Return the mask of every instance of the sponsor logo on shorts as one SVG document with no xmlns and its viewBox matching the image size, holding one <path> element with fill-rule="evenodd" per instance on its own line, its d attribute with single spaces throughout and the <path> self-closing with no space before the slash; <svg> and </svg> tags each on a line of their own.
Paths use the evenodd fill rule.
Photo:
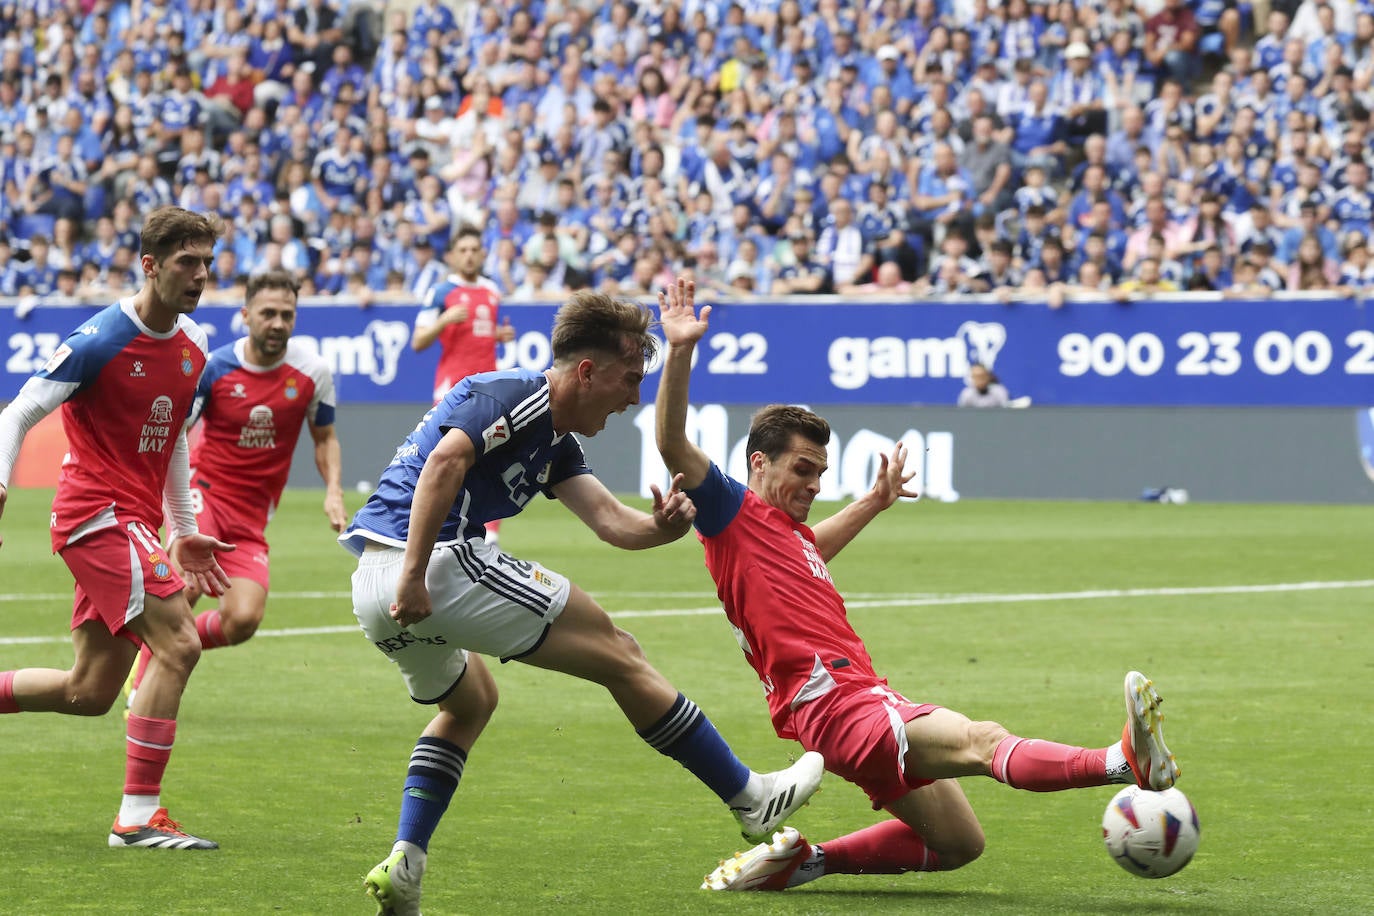
<svg viewBox="0 0 1374 916">
<path fill-rule="evenodd" d="M 397 636 L 373 642 L 378 649 L 387 654 L 392 654 L 413 645 L 421 644 L 435 646 L 447 645 L 447 641 L 443 636 L 425 637 L 418 637 L 406 631 L 402 631 Z"/>
</svg>

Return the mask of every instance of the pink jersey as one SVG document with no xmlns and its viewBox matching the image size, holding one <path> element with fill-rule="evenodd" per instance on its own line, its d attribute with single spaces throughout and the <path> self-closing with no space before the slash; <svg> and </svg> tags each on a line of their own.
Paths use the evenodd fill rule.
<svg viewBox="0 0 1374 916">
<path fill-rule="evenodd" d="M 305 422 L 327 427 L 334 422 L 335 396 L 332 376 L 325 361 L 313 349 L 291 339 L 283 357 L 275 366 L 262 368 L 244 362 L 245 339 L 214 350 L 197 391 L 194 418 L 202 423 L 203 436 L 190 455 L 193 481 L 202 486 L 221 513 L 229 512 L 256 531 L 263 531 L 273 514 L 288 478 L 295 447 Z"/>
<path fill-rule="evenodd" d="M 841 681 L 878 685 L 887 683 L 875 673 L 870 656 L 849 622 L 844 603 L 834 585 L 808 525 L 798 523 L 713 467 L 705 482 L 689 494 L 698 505 L 698 534 L 705 547 L 705 561 L 744 654 L 763 683 L 775 731 L 783 738 L 797 738 L 790 722 L 792 710 L 829 692 Z"/>
<path fill-rule="evenodd" d="M 39 401 L 54 408 L 60 403 L 69 450 L 61 470 L 51 518 L 52 545 L 55 551 L 94 530 L 115 524 L 113 510 L 124 516 L 133 516 L 155 531 L 163 518 L 163 492 L 173 451 L 193 402 L 197 383 L 207 360 L 207 337 L 191 318 L 182 315 L 170 333 L 154 333 L 139 320 L 130 299 L 108 306 L 71 334 L 25 388 Z"/>
<path fill-rule="evenodd" d="M 466 320 L 445 326 L 438 335 L 440 355 L 435 377 L 434 402 L 438 401 L 461 380 L 471 375 L 496 369 L 496 335 L 500 296 L 496 285 L 483 276 L 470 285 L 455 275 L 450 275 L 431 290 L 423 307 L 415 319 L 417 328 L 433 325 L 444 311 L 464 305 L 469 310 Z"/>
</svg>

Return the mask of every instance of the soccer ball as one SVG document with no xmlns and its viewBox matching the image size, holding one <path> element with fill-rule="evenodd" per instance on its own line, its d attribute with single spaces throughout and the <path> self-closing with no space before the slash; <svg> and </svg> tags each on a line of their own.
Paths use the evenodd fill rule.
<svg viewBox="0 0 1374 916">
<path fill-rule="evenodd" d="M 1156 792 L 1129 785 L 1116 794 L 1107 806 L 1102 823 L 1104 841 L 1108 851 L 1123 869 L 1139 877 L 1160 878 L 1176 874 L 1191 860 L 1199 844 L 1200 830 L 1197 813 L 1188 798 L 1176 787 Z"/>
</svg>

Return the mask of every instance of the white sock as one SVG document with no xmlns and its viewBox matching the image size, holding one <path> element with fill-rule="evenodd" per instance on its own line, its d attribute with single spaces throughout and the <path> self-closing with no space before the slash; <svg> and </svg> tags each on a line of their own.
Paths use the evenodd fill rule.
<svg viewBox="0 0 1374 916">
<path fill-rule="evenodd" d="M 1134 784 L 1136 780 L 1128 762 L 1121 742 L 1117 742 L 1107 750 L 1105 765 L 1107 780 L 1111 783 L 1119 783 Z"/>
<path fill-rule="evenodd" d="M 787 885 L 788 889 L 817 879 L 825 875 L 825 854 L 821 846 L 813 846 L 811 856 L 802 863 L 798 867 L 789 878 Z"/>
<path fill-rule="evenodd" d="M 122 827 L 145 826 L 160 807 L 160 795 L 131 795 L 125 794 L 122 798 L 118 821 Z"/>
<path fill-rule="evenodd" d="M 393 846 L 392 852 L 401 851 L 405 854 L 408 871 L 417 876 L 423 874 L 427 863 L 427 852 L 417 845 L 406 841 L 397 840 Z"/>
<path fill-rule="evenodd" d="M 764 788 L 763 778 L 757 773 L 751 770 L 749 778 L 744 788 L 726 803 L 730 808 L 741 808 L 748 809 L 753 808 Z"/>
</svg>

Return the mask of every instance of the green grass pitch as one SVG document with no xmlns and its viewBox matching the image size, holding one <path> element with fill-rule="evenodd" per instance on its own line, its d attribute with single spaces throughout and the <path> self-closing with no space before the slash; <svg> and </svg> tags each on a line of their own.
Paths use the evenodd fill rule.
<svg viewBox="0 0 1374 916">
<path fill-rule="evenodd" d="M 830 565 L 881 672 L 906 695 L 1000 722 L 1015 733 L 1101 747 L 1120 736 L 1123 672 L 1141 668 L 1165 695 L 1166 732 L 1202 822 L 1202 845 L 1192 864 L 1172 879 L 1144 881 L 1119 870 L 1102 848 L 1098 823 L 1111 789 L 1033 795 L 978 778 L 963 782 L 989 838 L 984 858 L 955 873 L 830 878 L 781 895 L 710 895 L 697 889 L 702 875 L 741 845 L 725 808 L 675 764 L 643 747 L 600 688 L 515 664 L 495 667 L 502 703 L 432 844 L 425 913 L 862 914 L 901 913 L 1373 913 L 1374 809 L 1370 685 L 1374 672 L 1374 515 L 1367 508 L 998 502 L 894 506 Z M 349 557 L 333 543 L 314 492 L 290 492 L 270 530 L 274 571 L 265 632 L 241 647 L 206 653 L 189 686 L 163 799 L 187 828 L 220 841 L 218 853 L 112 850 L 104 843 L 122 784 L 123 732 L 119 711 L 92 721 L 48 715 L 0 716 L 0 913 L 369 914 L 360 878 L 390 847 L 408 753 L 428 715 L 409 701 L 393 668 L 350 627 Z M 772 735 L 760 689 L 720 614 L 694 538 L 633 556 L 600 544 L 561 508 L 543 501 L 502 529 L 506 549 L 540 560 L 586 587 L 639 639 L 656 665 L 705 709 L 746 762 L 761 770 L 786 765 L 799 748 Z M 0 525 L 0 668 L 68 664 L 69 573 L 47 549 L 47 492 L 15 491 Z M 874 820 L 859 790 L 833 777 L 792 822 L 818 842 Z M 1343 587 L 1274 589 L 1290 583 L 1345 583 Z"/>
</svg>

